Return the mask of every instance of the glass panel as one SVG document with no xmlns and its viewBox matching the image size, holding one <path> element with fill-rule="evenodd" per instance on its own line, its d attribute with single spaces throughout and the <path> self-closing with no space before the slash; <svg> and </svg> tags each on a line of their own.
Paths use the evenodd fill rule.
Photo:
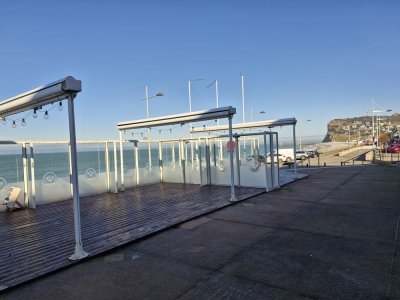
<svg viewBox="0 0 400 300">
<path fill-rule="evenodd" d="M 198 142 L 196 141 L 191 141 L 187 143 L 185 143 L 185 152 L 187 153 L 186 166 L 185 170 L 186 174 L 186 183 L 195 184 L 200 184 L 200 173 L 198 157 Z"/>
<path fill-rule="evenodd" d="M 136 181 L 135 162 L 135 150 L 134 143 L 124 143 L 123 146 L 124 152 L 123 150 L 124 168 L 124 184 L 126 188 L 132 187 L 136 185 Z M 120 169 L 120 164 L 119 167 Z"/>
<path fill-rule="evenodd" d="M 240 154 L 240 182 L 241 186 L 261 187 L 265 188 L 266 184 L 265 159 L 265 154 L 261 155 L 260 150 L 260 143 L 262 152 L 264 149 L 264 145 L 263 136 L 255 138 L 253 137 L 247 140 L 246 153 L 254 153 L 246 156 L 244 152 L 244 147 L 239 147 L 240 151 L 242 151 Z M 242 139 L 239 139 L 239 144 L 241 144 Z"/>
<path fill-rule="evenodd" d="M 163 182 L 183 183 L 183 179 L 182 168 L 179 162 L 179 153 L 176 157 L 176 154 L 179 150 L 179 142 L 167 142 L 162 144 L 163 169 Z"/>
<path fill-rule="evenodd" d="M 17 187 L 22 188 L 18 198 L 18 201 L 23 204 L 24 202 L 24 184 L 23 173 L 22 150 L 22 145 L 1 145 L 0 148 L 0 199 L 3 200 L 6 198 L 10 187 Z M 6 206 L 0 206 L 1 210 L 5 210 Z"/>
<path fill-rule="evenodd" d="M 35 201 L 37 205 L 71 198 L 71 191 L 69 171 L 69 159 L 68 144 L 56 144 L 44 145 L 36 144 L 33 149 L 34 155 L 34 167 L 35 189 Z"/>
<path fill-rule="evenodd" d="M 279 166 L 280 162 L 277 156 L 276 160 L 276 164 L 274 166 L 274 173 L 273 171 L 274 177 L 274 188 L 279 187 Z M 273 135 L 274 144 L 274 148 L 277 154 L 278 153 L 279 153 L 278 135 L 279 134 L 275 133 Z"/>
<path fill-rule="evenodd" d="M 227 146 L 228 139 L 211 139 L 209 145 L 210 143 L 210 166 L 211 180 L 211 184 L 220 185 L 231 185 L 230 178 L 230 159 L 229 152 Z M 235 160 L 236 162 L 236 149 L 234 149 L 234 169 L 236 165 Z"/>
<path fill-rule="evenodd" d="M 77 144 L 77 149 L 79 185 L 79 194 L 82 196 L 102 193 L 107 192 L 107 180 L 105 164 L 105 143 L 99 144 Z"/>
<path fill-rule="evenodd" d="M 152 143 L 142 142 L 137 144 L 139 149 L 138 153 L 139 159 L 139 179 L 140 185 L 155 183 L 160 182 L 160 173 L 158 157 L 158 143 Z"/>
</svg>

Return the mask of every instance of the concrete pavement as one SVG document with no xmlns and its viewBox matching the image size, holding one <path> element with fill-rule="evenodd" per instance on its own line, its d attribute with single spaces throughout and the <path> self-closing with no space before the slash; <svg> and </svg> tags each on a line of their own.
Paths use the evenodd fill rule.
<svg viewBox="0 0 400 300">
<path fill-rule="evenodd" d="M 359 166 L 360 167 L 328 168 L 305 170 L 310 176 L 270 193 L 258 196 L 206 215 L 129 245 L 13 289 L 0 296 L 5 299 L 217 299 L 400 299 L 400 245 L 393 247 L 400 213 L 400 167 Z"/>
</svg>

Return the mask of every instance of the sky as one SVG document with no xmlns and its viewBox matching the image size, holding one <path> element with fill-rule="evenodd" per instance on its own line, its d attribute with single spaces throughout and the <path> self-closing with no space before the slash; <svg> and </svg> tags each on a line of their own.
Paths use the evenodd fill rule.
<svg viewBox="0 0 400 300">
<path fill-rule="evenodd" d="M 0 101 L 4 100 L 26 91 L 70 75 L 82 81 L 83 89 L 75 101 L 77 140 L 117 139 L 118 133 L 116 127 L 117 122 L 146 118 L 145 95 L 145 86 L 148 85 L 150 96 L 162 91 L 166 96 L 149 99 L 150 117 L 189 112 L 188 93 L 188 80 L 204 78 L 204 80 L 192 82 L 192 109 L 198 110 L 216 107 L 215 88 L 207 86 L 215 80 L 219 82 L 219 106 L 235 106 L 238 110 L 233 122 L 242 122 L 241 71 L 245 82 L 245 118 L 256 120 L 296 117 L 299 121 L 298 133 L 305 138 L 323 138 L 330 119 L 367 115 L 367 111 L 371 112 L 371 99 L 375 100 L 382 108 L 400 112 L 400 86 L 399 81 L 400 59 L 400 0 L 325 1 L 314 0 L 272 1 L 135 1 L 70 0 L 2 1 L 0 11 Z M 44 120 L 42 111 L 38 118 L 27 117 L 26 127 L 17 122 L 17 128 L 12 128 L 12 119 L 19 120 L 21 115 L 11 116 L 6 125 L 0 124 L 1 140 L 68 140 L 68 111 L 54 108 L 49 113 L 49 120 Z M 289 137 L 292 131 L 283 129 L 281 133 L 282 138 Z M 164 137 L 171 133 L 167 130 L 159 135 Z"/>
</svg>

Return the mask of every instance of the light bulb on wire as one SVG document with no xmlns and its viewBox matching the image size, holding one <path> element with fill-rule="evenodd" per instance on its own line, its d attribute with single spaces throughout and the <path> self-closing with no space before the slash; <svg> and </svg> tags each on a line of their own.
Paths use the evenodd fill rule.
<svg viewBox="0 0 400 300">
<path fill-rule="evenodd" d="M 63 106 L 61 101 L 60 101 L 58 106 L 58 110 L 61 111 L 63 111 Z"/>
<path fill-rule="evenodd" d="M 32 118 L 37 118 L 38 117 L 37 110 L 38 109 L 34 109 L 34 112 L 32 116 L 34 117 Z"/>
<path fill-rule="evenodd" d="M 5 125 L 6 125 L 7 121 L 6 118 L 2 118 L 2 124 Z"/>
<path fill-rule="evenodd" d="M 12 128 L 16 128 L 17 126 L 15 120 L 13 120 L 12 127 Z"/>
<path fill-rule="evenodd" d="M 46 110 L 44 115 L 44 119 L 47 119 L 45 120 L 49 119 L 49 115 L 47 110 Z"/>
<path fill-rule="evenodd" d="M 24 117 L 21 122 L 22 127 L 23 126 L 26 126 L 26 122 Z"/>
</svg>

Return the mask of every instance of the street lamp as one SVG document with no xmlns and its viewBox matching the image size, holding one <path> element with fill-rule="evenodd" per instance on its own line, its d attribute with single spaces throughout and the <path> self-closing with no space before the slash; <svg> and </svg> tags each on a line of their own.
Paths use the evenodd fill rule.
<svg viewBox="0 0 400 300">
<path fill-rule="evenodd" d="M 299 150 L 302 150 L 302 133 L 301 133 L 303 125 L 303 121 L 304 120 L 300 119 L 299 137 Z M 311 120 L 312 119 L 307 119 L 306 122 L 310 122 Z"/>
<path fill-rule="evenodd" d="M 218 80 L 215 80 L 206 87 L 208 88 L 215 84 L 216 102 L 216 108 L 220 107 L 219 106 L 219 99 L 218 84 Z M 219 120 L 217 120 L 217 124 L 219 125 Z"/>
<path fill-rule="evenodd" d="M 146 114 L 147 120 L 149 117 L 149 99 L 157 97 L 164 96 L 165 94 L 161 92 L 159 92 L 154 95 L 149 97 L 148 94 L 148 87 L 146 84 L 145 89 L 145 98 L 138 100 L 141 101 L 146 100 Z M 151 148 L 150 129 L 148 129 L 148 157 L 149 169 L 150 171 L 152 166 L 151 157 Z"/>
<path fill-rule="evenodd" d="M 390 112 L 393 110 L 389 109 L 385 109 L 374 101 L 374 99 L 372 99 L 372 134 L 373 144 L 375 141 L 375 115 L 373 114 L 377 113 L 381 113 Z M 377 105 L 381 107 L 382 109 L 380 110 L 375 110 L 375 105 Z M 377 148 L 379 145 L 379 135 L 376 140 L 377 140 Z M 379 129 L 378 127 L 378 131 L 379 133 Z"/>
</svg>

